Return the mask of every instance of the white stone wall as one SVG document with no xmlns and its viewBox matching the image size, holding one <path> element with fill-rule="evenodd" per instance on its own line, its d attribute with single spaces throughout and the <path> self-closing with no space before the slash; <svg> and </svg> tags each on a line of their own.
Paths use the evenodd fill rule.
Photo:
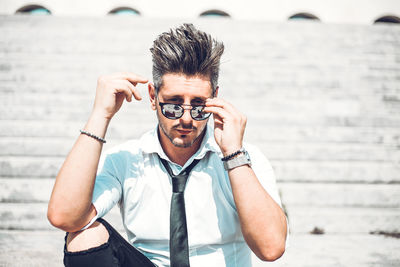
<svg viewBox="0 0 400 267">
<path fill-rule="evenodd" d="M 272 0 L 233 0 L 229 1 L 225 0 L 205 0 L 199 1 L 171 0 L 167 1 L 155 0 L 87 0 L 83 1 L 79 0 L 42 0 L 34 1 L 28 0 L 0 0 L 0 14 L 15 14 L 16 10 L 24 6 L 33 4 L 45 6 L 53 15 L 62 16 L 102 16 L 107 14 L 111 10 L 117 7 L 126 6 L 131 7 L 139 11 L 142 16 L 153 18 L 196 18 L 203 12 L 212 9 L 218 9 L 226 12 L 234 19 L 249 20 L 285 21 L 291 16 L 297 13 L 304 12 L 310 13 L 318 17 L 322 21 L 328 23 L 367 24 L 372 24 L 376 19 L 386 15 L 391 15 L 400 17 L 400 1 L 396 0 L 292 0 L 270 1 Z"/>
</svg>

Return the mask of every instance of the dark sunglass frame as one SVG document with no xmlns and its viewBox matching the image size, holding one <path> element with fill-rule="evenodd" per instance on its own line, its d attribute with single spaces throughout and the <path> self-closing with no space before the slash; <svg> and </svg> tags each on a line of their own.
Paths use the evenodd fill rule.
<svg viewBox="0 0 400 267">
<path fill-rule="evenodd" d="M 160 106 L 161 110 L 161 112 L 166 118 L 174 120 L 181 118 L 184 114 L 184 112 L 187 108 L 182 107 L 185 106 L 189 106 L 191 107 L 190 112 L 191 118 L 197 121 L 201 121 L 206 119 L 210 117 L 211 113 L 206 113 L 202 112 L 202 109 L 204 109 L 205 105 L 194 105 L 180 104 L 168 103 L 158 102 Z M 164 106 L 169 105 L 174 107 L 171 109 L 181 112 L 181 116 L 170 116 L 166 114 L 166 110 Z M 200 118 L 196 116 L 203 114 L 205 115 L 201 117 L 202 118 Z M 194 114 L 194 112 L 198 112 L 198 115 Z M 200 107 L 201 108 L 200 110 L 196 109 Z M 175 108 L 178 107 L 178 109 Z"/>
</svg>

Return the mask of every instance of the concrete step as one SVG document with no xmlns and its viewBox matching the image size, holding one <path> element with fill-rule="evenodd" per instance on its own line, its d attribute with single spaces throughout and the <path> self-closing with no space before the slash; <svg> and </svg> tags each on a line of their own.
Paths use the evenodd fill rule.
<svg viewBox="0 0 400 267">
<path fill-rule="evenodd" d="M 400 181 L 399 172 L 399 166 L 390 162 L 354 161 L 353 162 L 341 161 L 313 161 L 291 160 L 275 160 L 270 162 L 275 170 L 278 181 L 293 182 L 326 182 L 333 183 L 337 182 L 352 183 L 396 183 Z M 0 159 L 0 177 L 14 177 L 19 178 L 28 177 L 32 178 L 47 177 L 55 177 L 59 169 L 64 161 L 64 157 L 38 157 L 2 156 Z"/>
<path fill-rule="evenodd" d="M 364 207 L 346 207 L 342 206 L 336 207 L 328 206 L 324 207 L 318 206 L 302 206 L 289 204 L 285 206 L 289 218 L 290 232 L 297 234 L 306 234 L 312 232 L 315 227 L 321 229 L 327 234 L 368 234 L 375 231 L 394 232 L 400 232 L 400 227 L 398 222 L 400 218 L 400 208 Z M 0 203 L 0 229 L 5 230 L 23 230 L 27 231 L 42 230 L 56 230 L 47 220 L 47 203 Z M 114 207 L 105 217 L 115 228 L 122 232 L 124 231 L 121 216 L 118 207 Z M 351 220 L 351 224 L 347 223 Z"/>
<path fill-rule="evenodd" d="M 326 182 L 333 183 L 337 182 L 352 183 L 397 183 L 400 181 L 399 172 L 399 166 L 390 162 L 358 161 L 349 162 L 347 161 L 313 161 L 291 160 L 275 160 L 270 162 L 275 170 L 278 181 L 293 182 Z M 32 178 L 47 177 L 55 177 L 64 161 L 64 157 L 38 157 L 2 156 L 0 159 L 0 177 L 14 177 L 19 178 L 28 177 Z"/>
<path fill-rule="evenodd" d="M 260 144 L 259 147 L 264 152 L 269 160 L 293 160 L 316 161 L 358 161 L 395 162 L 400 161 L 400 152 L 395 145 L 370 144 L 356 143 L 327 143 L 305 142 L 291 142 L 263 141 L 255 140 L 251 143 Z M 73 138 L 64 138 L 12 137 L 4 137 L 0 139 L 0 156 L 44 157 L 65 157 L 72 147 Z M 124 140 L 118 139 L 109 141 L 113 143 L 108 146 L 124 142 Z"/>
<path fill-rule="evenodd" d="M 258 125 L 249 121 L 245 134 L 248 141 L 257 144 L 271 141 L 284 142 L 331 143 L 352 143 L 381 144 L 391 146 L 400 144 L 399 131 L 397 127 L 363 127 L 329 126 L 271 125 Z M 70 143 L 75 140 L 80 129 L 85 125 L 87 118 L 77 118 L 73 121 L 50 120 L 37 122 L 37 120 L 2 120 L 0 124 L 0 137 L 14 138 L 15 137 L 44 137 L 48 139 L 55 138 L 69 138 Z M 107 134 L 109 142 L 120 142 L 120 140 L 125 140 L 139 137 L 146 131 L 154 128 L 156 124 L 156 119 L 153 115 L 148 123 L 144 124 L 147 120 L 143 120 L 140 124 L 134 124 L 133 118 L 126 119 L 117 114 L 110 125 Z"/>
<path fill-rule="evenodd" d="M 395 267 L 399 265 L 400 261 L 396 252 L 400 250 L 400 241 L 397 239 L 371 235 L 323 235 L 295 234 L 290 237 L 290 245 L 283 257 L 277 261 L 272 263 L 262 263 L 253 256 L 253 267 L 270 266 L 279 266 L 318 267 L 322 266 L 327 267 L 347 266 L 390 267 Z M 16 267 L 29 266 L 47 266 L 51 267 L 62 266 L 62 254 L 64 239 L 64 233 L 60 231 L 10 231 L 0 230 L 0 266 L 12 266 Z"/>
<path fill-rule="evenodd" d="M 375 267 L 379 266 L 386 267 L 394 267 L 400 265 L 400 260 L 396 251 L 400 248 L 400 240 L 398 239 L 367 235 L 310 235 L 291 235 L 290 245 L 283 257 L 276 262 L 277 266 L 286 266 L 313 267 L 362 266 Z"/>
<path fill-rule="evenodd" d="M 0 193 L 0 197 L 1 203 L 24 203 L 28 204 L 41 203 L 46 203 L 49 201 L 54 184 L 55 180 L 54 178 L 45 178 L 45 177 L 33 179 L 32 176 L 28 178 L 19 179 L 11 178 L 1 178 L 0 181 L 1 186 Z"/>
<path fill-rule="evenodd" d="M 12 267 L 32 266 L 37 267 L 41 266 L 46 267 L 53 267 L 62 266 L 64 239 L 65 233 L 60 231 L 0 231 L 0 266 L 9 267 L 14 266 Z"/>
<path fill-rule="evenodd" d="M 399 219 L 400 221 L 400 208 L 385 208 L 379 207 L 375 208 L 355 207 L 336 207 L 326 206 L 326 207 L 305 206 L 291 205 L 289 204 L 285 206 L 288 213 L 291 232 L 294 233 L 306 234 L 311 232 L 316 228 L 323 230 L 327 234 L 368 234 L 375 231 L 381 231 L 391 233 L 396 233 L 400 232 Z"/>
<path fill-rule="evenodd" d="M 87 122 L 87 118 L 77 118 L 73 121 L 62 121 L 58 120 L 48 121 L 31 121 L 27 120 L 23 121 L 1 121 L 0 128 L 0 137 L 35 137 L 51 139 L 54 138 L 68 138 L 71 143 L 77 138 L 80 133 L 79 130 L 83 128 Z M 132 120 L 136 120 L 141 122 L 135 124 L 132 122 L 123 124 L 117 114 L 113 119 L 113 123 L 109 127 L 107 131 L 107 140 L 114 142 L 120 139 L 125 140 L 139 138 L 144 133 L 156 127 L 156 117 L 149 120 L 140 118 L 132 118 Z"/>
<path fill-rule="evenodd" d="M 247 115 L 255 118 L 268 116 L 268 114 L 282 114 L 282 116 L 286 116 L 299 114 L 305 116 L 313 117 L 317 116 L 324 117 L 343 117 L 372 116 L 379 117 L 386 113 L 382 102 L 379 96 L 374 95 L 376 103 L 359 99 L 354 99 L 350 96 L 339 100 L 332 98 L 325 98 L 314 96 L 314 98 L 302 99 L 298 98 L 290 100 L 289 96 L 281 92 L 278 99 L 275 95 L 269 94 L 262 102 L 256 101 L 251 98 L 244 100 L 239 97 L 230 96 L 228 91 L 227 94 L 230 100 L 240 110 Z M 83 112 L 83 115 L 87 115 L 86 112 L 91 110 L 94 99 L 95 90 L 82 94 L 55 93 L 38 93 L 24 92 L 6 93 L 0 94 L 8 113 L 2 115 L 0 119 L 31 119 L 28 112 L 32 110 L 41 117 L 46 117 L 49 111 L 58 111 L 62 117 L 63 113 L 76 112 Z M 124 103 L 130 107 L 130 112 L 152 114 L 149 105 L 148 94 L 142 86 L 139 90 L 144 99 L 142 106 L 138 102 L 128 103 Z M 375 114 L 368 114 L 367 105 L 369 109 L 375 109 Z M 272 98 L 267 101 L 267 97 Z M 29 116 L 27 118 L 23 115 Z"/>
<path fill-rule="evenodd" d="M 400 184 L 346 184 L 302 183 L 281 183 L 277 184 L 282 194 L 283 203 L 289 207 L 305 206 L 316 207 L 351 207 L 374 208 L 396 208 L 400 207 L 400 196 L 398 193 L 400 189 Z M 0 201 L 6 203 L 47 203 L 49 199 L 54 183 L 54 179 L 46 178 L 37 179 L 27 178 L 0 178 Z"/>
<path fill-rule="evenodd" d="M 298 89 L 284 90 L 277 92 L 271 91 L 267 88 L 261 88 L 254 94 L 246 90 L 246 98 L 237 85 L 225 91 L 221 89 L 220 95 L 234 104 L 245 114 L 251 117 L 266 119 L 273 115 L 280 114 L 283 118 L 292 116 L 295 118 L 299 116 L 309 117 L 310 122 L 323 122 L 322 118 L 326 117 L 333 123 L 334 118 L 345 118 L 354 119 L 361 117 L 362 123 L 371 123 L 375 119 L 383 118 L 386 126 L 391 125 L 387 122 L 397 123 L 399 115 L 398 110 L 399 106 L 398 95 L 384 95 L 368 91 L 364 92 L 360 90 L 356 96 L 348 92 L 338 92 L 331 94 L 320 91 L 311 95 L 299 95 Z M 8 82 L 2 84 L 0 96 L 4 103 L 7 113 L 2 115 L 1 119 L 7 119 L 7 115 L 12 116 L 8 119 L 23 119 L 27 111 L 37 109 L 36 113 L 44 117 L 48 111 L 55 110 L 64 113 L 75 110 L 85 112 L 90 111 L 94 98 L 97 76 L 93 75 L 93 78 L 77 77 L 70 78 L 77 80 L 88 80 L 79 84 L 67 82 L 69 77 L 60 77 L 57 82 L 62 82 L 63 86 L 53 85 L 54 81 L 33 82 L 28 85 Z M 146 86 L 137 86 L 145 100 L 143 105 L 133 102 L 139 107 L 133 111 L 149 113 L 148 97 Z M 392 113 L 397 116 L 385 119 L 385 116 Z M 53 80 L 57 78 L 52 75 Z M 131 103 L 126 105 L 133 106 Z M 41 75 L 33 75 L 36 77 Z"/>
<path fill-rule="evenodd" d="M 235 84 L 246 87 L 246 91 L 256 93 L 261 87 L 276 90 L 299 88 L 327 88 L 343 92 L 360 94 L 360 87 L 370 89 L 374 92 L 387 92 L 388 88 L 396 88 L 398 67 L 396 46 L 399 33 L 395 27 L 342 27 L 337 25 L 323 26 L 315 24 L 278 24 L 260 23 L 256 28 L 251 22 L 240 24 L 234 22 L 215 24 L 204 19 L 195 22 L 225 40 L 227 47 L 227 62 L 224 66 L 222 81 L 228 85 Z M 51 18 L 23 19 L 4 17 L 1 32 L 4 37 L 3 52 L 6 56 L 6 60 L 3 64 L 4 76 L 16 82 L 49 81 L 43 73 L 53 72 L 50 76 L 56 75 L 55 79 L 67 77 L 76 70 L 77 77 L 85 77 L 82 71 L 96 73 L 108 70 L 108 66 L 115 68 L 132 68 L 132 61 L 144 67 L 146 75 L 150 73 L 149 55 L 142 52 L 147 50 L 155 36 L 155 32 L 165 27 L 166 21 L 151 21 L 144 19 L 133 19 L 108 18 L 88 20 L 83 18 L 79 23 L 70 25 L 67 19 Z M 92 30 L 93 25 L 101 25 L 102 31 Z M 238 73 L 237 68 L 247 69 L 246 73 Z M 119 22 L 129 26 L 120 29 Z M 172 26 L 179 21 L 167 21 Z M 236 33 L 241 30 L 243 34 L 232 34 L 230 30 Z M 383 80 L 386 86 L 377 86 Z M 36 31 L 28 31 L 34 26 Z M 258 34 L 266 31 L 270 34 Z M 243 49 L 243 47 L 252 47 L 252 49 Z M 67 74 L 59 70 L 68 70 Z M 7 46 L 11 41 L 14 46 Z M 35 41 L 27 43 L 26 39 Z M 244 34 L 247 38 L 241 38 Z"/>
<path fill-rule="evenodd" d="M 249 123 L 266 126 L 271 125 L 280 126 L 278 125 L 309 126 L 338 126 L 361 127 L 392 127 L 399 128 L 400 124 L 400 116 L 396 117 L 387 117 L 387 114 L 380 114 L 369 115 L 365 112 L 361 117 L 359 114 L 351 115 L 342 114 L 348 111 L 326 114 L 317 108 L 312 106 L 308 111 L 301 107 L 293 108 L 284 108 L 280 111 L 275 109 L 265 109 L 251 110 L 237 106 L 237 108 L 248 117 Z M 24 106 L 13 105 L 12 102 L 2 107 L 3 111 L 0 117 L 0 120 L 37 120 L 39 124 L 41 121 L 54 120 L 70 121 L 75 118 L 79 118 L 83 120 L 89 117 L 92 105 L 91 101 L 82 105 L 73 104 L 64 106 L 60 102 L 56 107 L 57 101 L 51 106 L 46 104 L 34 106 L 28 104 Z M 143 115 L 142 120 L 151 120 L 155 116 L 154 112 L 150 109 L 149 102 L 147 99 L 142 105 L 135 105 L 138 103 L 128 104 L 124 107 L 124 112 L 116 114 L 126 121 L 139 118 Z M 46 103 L 55 98 L 46 96 L 41 99 L 47 99 Z M 240 103 L 237 99 L 236 101 L 229 101 L 232 103 Z M 247 102 L 248 106 L 253 103 Z M 303 103 L 309 107 L 308 103 Z M 308 121 L 303 119 L 308 117 Z M 275 114 L 279 114 L 278 118 Z"/>
<path fill-rule="evenodd" d="M 400 143 L 398 131 L 398 127 L 370 127 L 336 126 L 311 126 L 275 125 L 255 124 L 250 121 L 245 133 L 247 138 L 254 140 L 255 144 L 262 143 L 268 141 L 305 142 L 345 144 L 347 143 L 374 144 L 396 145 Z M 14 127 L 18 127 L 16 124 Z"/>
<path fill-rule="evenodd" d="M 399 173 L 399 168 L 398 164 L 379 162 L 364 162 L 330 161 L 326 162 L 322 161 L 317 162 L 315 161 L 286 161 L 275 161 L 271 162 L 276 172 L 279 181 L 294 182 L 308 182 L 312 183 L 326 182 L 333 183 L 337 182 L 350 183 L 396 183 L 400 180 Z"/>
<path fill-rule="evenodd" d="M 400 184 L 362 184 L 340 183 L 324 184 L 326 183 L 284 183 L 278 183 L 282 196 L 282 200 L 284 204 L 294 209 L 299 206 L 304 207 L 317 207 L 321 208 L 326 207 L 348 207 L 381 208 L 400 208 Z"/>
</svg>

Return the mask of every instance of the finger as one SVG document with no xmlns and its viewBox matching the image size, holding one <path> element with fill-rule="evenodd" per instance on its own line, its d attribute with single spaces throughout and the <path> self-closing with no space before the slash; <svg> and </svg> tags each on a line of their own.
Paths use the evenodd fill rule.
<svg viewBox="0 0 400 267">
<path fill-rule="evenodd" d="M 120 80 L 116 80 L 112 82 L 108 85 L 112 88 L 112 90 L 117 93 L 122 93 L 124 94 L 127 101 L 130 102 L 132 101 L 132 96 L 133 94 L 131 90 L 130 86 L 133 86 L 130 84 L 129 86 L 129 82 Z"/>
<path fill-rule="evenodd" d="M 208 106 L 206 106 L 203 110 L 203 112 L 210 113 L 212 113 L 218 117 L 219 117 L 222 122 L 226 121 L 226 119 L 230 117 L 230 114 L 224 109 L 220 107 Z"/>
<path fill-rule="evenodd" d="M 238 111 L 233 105 L 226 101 L 220 98 L 210 98 L 205 102 L 206 106 L 223 108 L 224 109 L 229 112 L 233 114 L 239 113 Z"/>
<path fill-rule="evenodd" d="M 216 114 L 214 114 L 213 117 L 214 123 L 219 125 L 223 125 L 223 121 L 221 117 Z"/>
<path fill-rule="evenodd" d="M 138 83 L 142 83 L 144 84 L 148 82 L 148 81 L 149 80 L 144 77 L 131 72 L 121 72 L 119 73 L 115 73 L 110 76 L 116 79 L 122 79 L 127 80 L 133 84 L 135 85 Z"/>
<path fill-rule="evenodd" d="M 133 86 L 133 88 L 131 88 L 131 91 L 135 99 L 139 101 L 143 99 L 142 98 L 138 90 Z"/>
<path fill-rule="evenodd" d="M 140 93 L 135 86 L 135 84 L 133 84 L 130 82 L 126 80 L 122 80 L 120 81 L 126 84 L 126 85 L 130 90 L 133 96 L 136 100 L 142 100 L 142 98 L 140 94 Z"/>
<path fill-rule="evenodd" d="M 213 113 L 214 115 L 214 120 L 216 123 L 225 124 L 229 122 L 236 123 L 234 124 L 238 123 L 241 125 L 245 126 L 247 122 L 247 120 L 246 116 L 242 115 L 241 113 L 237 112 L 237 114 L 233 114 L 228 112 L 224 109 L 219 107 L 206 107 L 202 110 L 207 113 Z"/>
</svg>

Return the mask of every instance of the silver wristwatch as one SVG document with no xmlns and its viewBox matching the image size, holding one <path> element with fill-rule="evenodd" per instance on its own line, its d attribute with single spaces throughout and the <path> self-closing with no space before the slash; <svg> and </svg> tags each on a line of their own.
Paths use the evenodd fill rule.
<svg viewBox="0 0 400 267">
<path fill-rule="evenodd" d="M 251 166 L 251 161 L 250 157 L 248 153 L 244 148 L 239 155 L 233 158 L 223 162 L 225 170 L 230 170 L 243 165 L 247 165 Z"/>
</svg>

